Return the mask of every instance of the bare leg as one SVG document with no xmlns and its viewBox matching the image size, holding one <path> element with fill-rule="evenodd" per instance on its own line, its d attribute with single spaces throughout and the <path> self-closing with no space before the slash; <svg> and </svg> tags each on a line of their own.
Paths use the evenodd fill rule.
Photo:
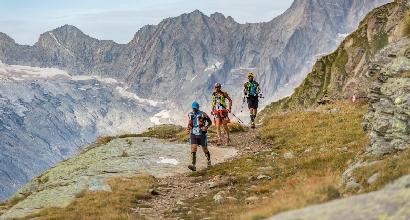
<svg viewBox="0 0 410 220">
<path fill-rule="evenodd" d="M 250 112 L 251 124 L 251 128 L 255 128 L 255 123 L 254 123 L 256 116 L 256 109 L 252 108 L 250 108 Z"/>
<path fill-rule="evenodd" d="M 218 139 L 217 145 L 220 145 L 221 143 L 222 138 L 221 131 L 221 126 L 219 122 L 220 122 L 218 118 L 218 120 L 216 126 L 217 131 L 217 135 Z"/>
<path fill-rule="evenodd" d="M 198 145 L 196 144 L 192 144 L 191 147 L 191 152 L 197 152 L 197 149 Z"/>
<path fill-rule="evenodd" d="M 227 136 L 227 144 L 231 143 L 230 142 L 230 135 L 229 130 L 226 119 L 224 122 L 223 120 L 223 125 L 225 132 Z"/>
</svg>

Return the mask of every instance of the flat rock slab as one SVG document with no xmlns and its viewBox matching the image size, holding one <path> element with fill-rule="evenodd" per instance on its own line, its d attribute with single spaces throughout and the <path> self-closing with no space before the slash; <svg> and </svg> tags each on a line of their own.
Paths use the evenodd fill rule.
<svg viewBox="0 0 410 220">
<path fill-rule="evenodd" d="M 2 215 L 0 219 L 7 219 L 23 217 L 38 212 L 47 207 L 64 207 L 70 204 L 78 194 L 85 190 L 100 190 L 111 191 L 110 186 L 104 181 L 108 178 L 115 177 L 128 177 L 145 174 L 152 175 L 156 177 L 163 177 L 183 173 L 188 171 L 187 167 L 190 163 L 190 146 L 187 144 L 179 144 L 171 143 L 161 140 L 142 138 L 124 138 L 122 139 L 115 139 L 105 145 L 93 148 L 77 156 L 63 162 L 31 181 L 19 191 L 16 196 L 29 195 L 28 197 L 18 203 Z M 214 163 L 219 163 L 236 155 L 237 151 L 231 148 L 217 148 L 209 147 L 211 154 Z M 199 150 L 198 157 L 198 168 L 201 169 L 206 167 L 205 155 L 201 155 L 201 150 Z"/>
<path fill-rule="evenodd" d="M 347 220 L 380 220 L 378 219 L 405 220 L 410 219 L 410 175 L 401 178 L 393 183 L 378 191 L 366 194 L 354 196 L 348 198 L 342 199 L 293 211 L 285 212 L 274 216 L 268 219 L 271 220 Z"/>
</svg>

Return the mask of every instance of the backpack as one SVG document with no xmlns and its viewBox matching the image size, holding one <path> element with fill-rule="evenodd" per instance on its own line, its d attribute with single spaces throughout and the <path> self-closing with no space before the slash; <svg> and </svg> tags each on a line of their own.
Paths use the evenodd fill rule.
<svg viewBox="0 0 410 220">
<path fill-rule="evenodd" d="M 259 84 L 255 81 L 249 82 L 249 81 L 245 83 L 244 86 L 245 94 L 246 92 L 248 96 L 258 96 L 260 91 L 259 86 Z"/>
<path fill-rule="evenodd" d="M 189 120 L 189 128 L 191 128 L 191 130 L 192 134 L 199 135 L 203 134 L 201 128 L 205 126 L 205 117 L 204 112 L 200 111 L 196 112 L 191 112 L 188 114 Z"/>
<path fill-rule="evenodd" d="M 227 105 L 226 100 L 226 94 L 225 92 L 219 93 L 214 92 L 212 95 L 212 107 L 217 109 L 220 110 L 218 105 L 221 105 L 219 106 L 223 108 L 221 109 L 226 109 Z"/>
</svg>

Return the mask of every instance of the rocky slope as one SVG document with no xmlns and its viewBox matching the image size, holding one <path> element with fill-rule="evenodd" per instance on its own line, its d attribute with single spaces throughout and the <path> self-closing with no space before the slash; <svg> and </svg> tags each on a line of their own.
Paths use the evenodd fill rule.
<svg viewBox="0 0 410 220">
<path fill-rule="evenodd" d="M 410 144 L 409 92 L 410 88 L 409 74 L 410 66 L 409 60 L 410 42 L 410 6 L 408 1 L 398 0 L 371 11 L 360 25 L 359 29 L 346 38 L 336 51 L 319 59 L 303 83 L 295 91 L 293 95 L 268 106 L 262 114 L 261 119 L 271 111 L 280 110 L 288 110 L 311 107 L 318 102 L 351 99 L 354 95 L 369 102 L 369 112 L 364 123 L 364 127 L 369 133 L 371 143 L 364 154 L 359 156 L 342 177 L 348 189 L 361 189 L 360 185 L 353 176 L 354 170 L 376 163 L 374 156 L 382 156 L 388 154 L 396 153 L 409 148 Z"/>
<path fill-rule="evenodd" d="M 323 204 L 305 208 L 300 210 L 285 212 L 268 219 L 271 220 L 292 220 L 301 219 L 305 220 L 330 219 L 334 220 L 353 219 L 364 219 L 368 220 L 387 219 L 408 219 L 410 216 L 410 191 L 409 187 L 410 183 L 410 176 L 403 177 L 379 191 L 338 200 Z"/>
<path fill-rule="evenodd" d="M 189 103 L 193 98 L 207 103 L 210 90 L 216 81 L 223 82 L 228 90 L 239 100 L 241 88 L 246 72 L 250 70 L 257 72 L 266 96 L 272 97 L 278 89 L 293 80 L 297 82 L 302 78 L 293 78 L 305 73 L 311 66 L 314 56 L 328 52 L 343 39 L 343 34 L 352 32 L 357 24 L 369 10 L 384 3 L 389 0 L 367 0 L 363 1 L 341 0 L 324 1 L 296 0 L 285 13 L 269 22 L 253 24 L 239 24 L 229 17 L 216 13 L 209 17 L 197 11 L 174 18 L 166 19 L 157 25 L 148 25 L 139 30 L 128 44 L 122 45 L 109 41 L 102 41 L 89 37 L 73 26 L 66 25 L 41 35 L 38 42 L 33 46 L 24 46 L 16 44 L 12 39 L 3 34 L 0 37 L 0 60 L 9 64 L 20 64 L 47 67 L 57 67 L 76 73 L 108 76 L 127 82 L 139 95 L 154 99 L 171 100 L 179 105 Z M 284 91 L 291 91 L 292 85 Z"/>
<path fill-rule="evenodd" d="M 410 147 L 410 74 L 410 0 L 398 0 L 393 3 L 388 4 L 372 11 L 361 24 L 358 30 L 344 40 L 342 44 L 333 54 L 321 58 L 315 65 L 313 71 L 293 95 L 269 106 L 268 110 L 290 110 L 301 108 L 311 107 L 318 101 L 330 101 L 350 98 L 355 95 L 368 101 L 369 107 L 363 125 L 370 138 L 370 143 L 365 150 L 356 156 L 352 163 L 342 176 L 343 187 L 346 192 L 365 192 L 384 184 L 393 178 L 397 178 L 403 175 L 408 175 L 408 151 Z M 409 206 L 409 176 L 405 176 L 385 188 L 375 192 L 343 199 L 294 211 L 287 212 L 273 217 L 270 219 L 378 219 L 382 218 L 393 219 L 408 219 L 410 215 L 407 210 Z M 400 162 L 400 168 L 394 164 Z"/>
<path fill-rule="evenodd" d="M 140 138 L 130 137 L 128 138 L 117 138 L 105 144 L 88 146 L 84 152 L 78 156 L 63 162 L 31 181 L 20 190 L 12 199 L 17 200 L 16 204 L 6 210 L 1 210 L 1 214 L 0 219 L 11 219 L 24 217 L 41 211 L 42 209 L 52 207 L 65 207 L 69 204 L 82 192 L 86 190 L 95 191 L 111 191 L 110 185 L 106 183 L 106 179 L 117 177 L 132 177 L 138 175 L 152 175 L 156 177 L 163 177 L 185 172 L 186 166 L 190 163 L 189 159 L 190 148 L 183 144 L 173 144 L 160 140 L 151 140 L 148 138 Z M 214 163 L 219 163 L 235 155 L 237 150 L 228 148 L 211 148 L 213 153 Z M 204 157 L 199 157 L 200 169 L 205 164 Z"/>
<path fill-rule="evenodd" d="M 400 157 L 403 151 L 410 149 L 410 57 L 407 52 L 410 51 L 410 38 L 405 38 L 393 44 L 391 44 L 381 51 L 376 57 L 373 65 L 377 64 L 377 69 L 367 73 L 376 79 L 370 86 L 369 96 L 369 111 L 365 116 L 365 120 L 363 124 L 364 129 L 368 132 L 371 142 L 364 153 L 358 156 L 355 161 L 343 175 L 343 180 L 348 190 L 361 190 L 363 186 L 359 182 L 355 176 L 356 171 L 362 169 L 370 169 L 375 165 L 391 157 Z M 364 177 L 370 179 L 366 182 L 373 182 L 379 179 L 380 171 L 377 169 L 368 176 Z M 410 6 L 407 10 L 410 12 Z"/>
<path fill-rule="evenodd" d="M 391 43 L 377 54 L 372 62 L 372 66 L 377 64 L 378 68 L 370 71 L 366 74 L 377 79 L 371 83 L 369 95 L 369 109 L 365 117 L 364 127 L 370 137 L 370 145 L 354 159 L 354 161 L 342 175 L 342 182 L 346 191 L 369 191 L 368 188 L 376 184 L 384 183 L 389 180 L 390 176 L 404 176 L 378 191 L 346 198 L 289 212 L 282 213 L 272 217 L 271 220 L 280 219 L 356 219 L 408 219 L 410 215 L 409 210 L 410 202 L 410 179 L 408 168 L 401 169 L 393 167 L 396 162 L 401 163 L 405 168 L 409 158 L 406 154 L 410 148 L 410 98 L 409 94 L 410 88 L 410 58 L 407 53 L 410 47 L 410 38 L 404 38 L 394 43 Z M 360 182 L 357 178 L 359 171 L 363 172 Z M 387 167 L 383 167 L 383 163 L 387 163 Z"/>
<path fill-rule="evenodd" d="M 377 53 L 388 44 L 393 43 L 409 35 L 409 28 L 410 24 L 408 11 L 402 5 L 399 0 L 394 3 L 385 5 L 369 13 L 356 31 L 347 37 L 337 49 L 331 54 L 320 58 L 315 64 L 312 71 L 303 82 L 295 91 L 293 95 L 269 106 L 267 109 L 291 109 L 309 107 L 324 99 L 336 100 L 345 99 L 349 99 L 355 96 L 358 98 L 367 98 L 369 88 L 374 80 L 370 75 L 379 68 L 377 64 L 373 65 L 373 61 Z"/>
<path fill-rule="evenodd" d="M 82 146 L 95 140 L 98 135 L 111 135 L 128 132 L 142 131 L 152 124 L 147 118 L 161 111 L 161 104 L 154 101 L 141 99 L 134 94 L 127 91 L 123 84 L 109 78 L 72 76 L 61 70 L 53 69 L 36 68 L 24 66 L 12 66 L 0 64 L 0 174 L 0 200 L 7 198 L 28 181 L 56 163 L 77 153 Z"/>
</svg>

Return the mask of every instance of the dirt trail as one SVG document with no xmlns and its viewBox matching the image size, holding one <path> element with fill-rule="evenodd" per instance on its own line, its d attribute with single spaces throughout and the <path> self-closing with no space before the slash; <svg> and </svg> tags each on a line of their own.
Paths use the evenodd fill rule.
<svg viewBox="0 0 410 220">
<path fill-rule="evenodd" d="M 202 194 L 208 194 L 213 190 L 208 186 L 209 180 L 198 177 L 193 177 L 188 174 L 192 173 L 187 168 L 187 172 L 173 176 L 161 178 L 158 179 L 158 187 L 155 189 L 159 194 L 148 200 L 141 200 L 137 207 L 133 210 L 148 219 L 179 219 L 174 217 L 169 217 L 169 212 L 178 204 L 182 204 L 184 199 L 191 199 L 197 197 Z M 222 155 L 218 155 L 218 148 L 233 148 L 237 150 L 237 154 L 224 162 L 237 158 L 245 154 L 258 152 L 270 148 L 267 144 L 262 143 L 257 137 L 255 129 L 250 131 L 232 134 L 232 143 L 228 146 L 221 146 L 219 147 L 215 146 L 215 142 L 211 140 L 210 149 L 211 154 L 220 159 L 225 157 Z M 199 149 L 198 154 L 199 159 L 198 164 L 200 168 L 204 166 L 205 162 L 203 153 Z M 220 160 L 216 162 L 223 162 Z M 186 206 L 190 206 L 187 203 Z"/>
</svg>

